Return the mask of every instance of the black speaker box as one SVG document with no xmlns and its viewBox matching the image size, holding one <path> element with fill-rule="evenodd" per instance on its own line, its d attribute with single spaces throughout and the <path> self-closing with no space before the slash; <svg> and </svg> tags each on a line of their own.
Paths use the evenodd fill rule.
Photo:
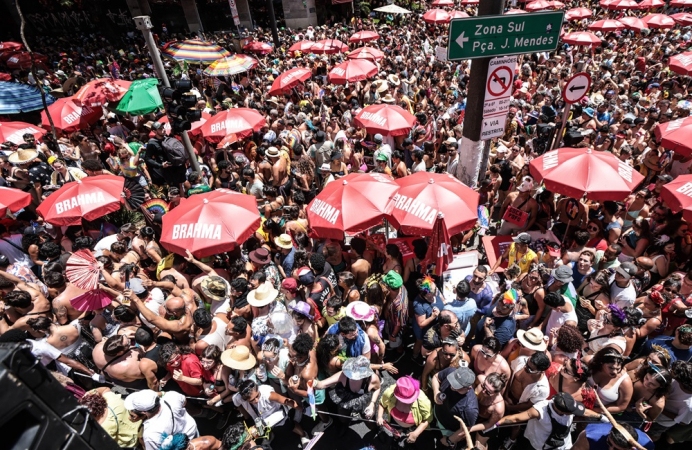
<svg viewBox="0 0 692 450">
<path fill-rule="evenodd" d="M 4 344 L 0 345 L 0 427 L 2 443 L 0 447 L 6 450 L 118 450 L 119 446 L 90 415 L 85 407 L 81 406 L 70 392 L 66 390 L 32 354 L 27 344 Z"/>
</svg>

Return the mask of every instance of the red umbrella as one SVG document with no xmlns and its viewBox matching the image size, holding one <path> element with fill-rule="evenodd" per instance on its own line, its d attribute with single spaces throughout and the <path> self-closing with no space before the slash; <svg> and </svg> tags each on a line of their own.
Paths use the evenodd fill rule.
<svg viewBox="0 0 692 450">
<path fill-rule="evenodd" d="M 597 200 L 621 200 L 631 193 L 640 182 L 645 178 L 631 166 L 621 160 L 611 153 L 595 151 L 582 148 L 560 148 L 546 153 L 530 162 L 530 173 L 537 181 L 545 183 L 546 190 L 579 199 L 586 194 L 588 199 Z"/>
<path fill-rule="evenodd" d="M 674 19 L 677 24 L 684 26 L 688 26 L 692 25 L 692 14 L 688 13 L 676 13 L 678 14 L 673 14 L 669 16 Z"/>
<path fill-rule="evenodd" d="M 250 136 L 253 131 L 259 131 L 266 123 L 265 117 L 255 110 L 246 108 L 234 108 L 229 110 L 223 111 L 215 115 L 201 126 L 202 134 L 208 141 L 215 142 L 221 141 L 228 134 L 233 133 L 242 138 Z"/>
<path fill-rule="evenodd" d="M 364 31 L 356 32 L 350 37 L 348 41 L 352 43 L 362 43 L 371 41 L 379 39 L 379 34 L 373 31 L 364 30 Z"/>
<path fill-rule="evenodd" d="M 669 4 L 672 7 L 692 7 L 692 0 L 671 0 Z"/>
<path fill-rule="evenodd" d="M 650 9 L 654 8 L 663 7 L 666 3 L 662 0 L 643 0 L 639 5 L 639 9 Z"/>
<path fill-rule="evenodd" d="M 439 7 L 449 7 L 454 6 L 454 1 L 452 0 L 436 0 L 431 3 L 432 6 Z"/>
<path fill-rule="evenodd" d="M 317 54 L 330 54 L 343 53 L 348 51 L 348 46 L 342 42 L 338 40 L 334 39 L 327 39 L 316 42 L 310 49 L 311 52 Z"/>
<path fill-rule="evenodd" d="M 13 213 L 14 213 L 29 205 L 32 200 L 31 194 L 30 194 L 19 189 L 4 187 L 0 187 L 0 215 L 4 218 L 8 209 Z"/>
<path fill-rule="evenodd" d="M 30 53 L 25 51 L 20 52 L 12 53 L 5 61 L 8 68 L 13 69 L 27 69 L 31 67 L 31 57 Z M 35 64 L 40 65 L 46 64 L 48 60 L 47 56 L 38 53 L 34 53 L 34 60 Z"/>
<path fill-rule="evenodd" d="M 201 134 L 201 128 L 203 124 L 210 120 L 212 116 L 208 113 L 202 112 L 200 120 L 191 123 L 191 129 L 187 131 L 189 135 L 195 136 Z M 171 128 L 168 117 L 169 116 L 165 115 L 156 121 L 164 124 L 164 128 L 169 136 L 171 132 Z"/>
<path fill-rule="evenodd" d="M 366 59 L 355 59 L 353 60 L 348 60 L 334 67 L 328 74 L 328 82 L 335 84 L 346 84 L 346 82 L 354 82 L 367 79 L 376 75 L 378 71 L 378 67 L 372 62 Z"/>
<path fill-rule="evenodd" d="M 81 87 L 77 93 L 72 98 L 79 101 L 83 105 L 93 107 L 97 107 L 103 105 L 107 102 L 114 102 L 119 100 L 123 97 L 130 87 L 133 82 L 122 80 L 116 80 L 105 78 L 93 80 Z"/>
<path fill-rule="evenodd" d="M 223 148 L 229 145 L 239 141 L 238 136 L 232 133 L 230 134 L 229 134 L 225 137 L 217 144 L 217 148 Z"/>
<path fill-rule="evenodd" d="M 274 48 L 270 44 L 258 41 L 252 41 L 242 47 L 244 51 L 246 51 L 261 54 L 267 54 L 272 52 Z"/>
<path fill-rule="evenodd" d="M 56 128 L 67 133 L 87 128 L 98 121 L 103 114 L 102 108 L 98 107 L 94 108 L 88 106 L 84 106 L 74 99 L 69 97 L 67 98 L 61 98 L 57 100 L 51 105 L 48 108 Z M 44 110 L 41 114 L 42 120 L 42 126 L 47 129 L 50 129 L 50 123 Z"/>
<path fill-rule="evenodd" d="M 357 114 L 354 120 L 356 125 L 366 129 L 371 134 L 379 133 L 385 135 L 398 136 L 408 134 L 416 121 L 415 117 L 407 111 L 400 107 L 395 105 L 381 104 L 366 106 Z"/>
<path fill-rule="evenodd" d="M 15 42 L 9 41 L 4 42 L 0 43 L 0 51 L 4 52 L 5 51 L 19 51 L 23 49 L 24 48 L 23 44 Z"/>
<path fill-rule="evenodd" d="M 566 11 L 565 15 L 565 19 L 569 21 L 574 20 L 580 20 L 591 17 L 593 15 L 593 11 L 587 8 L 574 8 Z"/>
<path fill-rule="evenodd" d="M 588 26 L 588 29 L 592 31 L 600 31 L 604 32 L 619 31 L 624 29 L 625 25 L 620 22 L 616 20 L 608 19 L 603 20 L 599 20 L 594 22 Z"/>
<path fill-rule="evenodd" d="M 361 47 L 349 53 L 347 56 L 348 59 L 366 59 L 374 61 L 378 61 L 384 58 L 384 53 L 378 49 L 370 47 Z"/>
<path fill-rule="evenodd" d="M 673 56 L 669 61 L 669 66 L 670 70 L 682 75 L 692 75 L 692 52 L 686 52 Z"/>
<path fill-rule="evenodd" d="M 111 175 L 88 176 L 81 180 L 67 183 L 43 201 L 37 209 L 38 213 L 48 222 L 53 225 L 60 226 L 81 225 L 81 219 L 93 220 L 120 209 L 121 201 L 121 196 L 123 192 L 125 178 Z"/>
<path fill-rule="evenodd" d="M 475 5 L 479 4 L 480 0 L 461 0 L 460 4 L 463 5 Z"/>
<path fill-rule="evenodd" d="M 427 254 L 423 263 L 424 266 L 431 264 L 435 266 L 434 273 L 438 276 L 442 276 L 443 272 L 449 267 L 453 260 L 453 253 L 450 239 L 444 219 L 443 214 L 439 213 L 434 225 Z"/>
<path fill-rule="evenodd" d="M 621 23 L 628 29 L 640 32 L 641 31 L 649 28 L 646 22 L 634 16 L 624 17 L 617 20 Z"/>
<path fill-rule="evenodd" d="M 505 11 L 505 15 L 522 14 L 527 14 L 528 12 L 529 11 L 518 9 L 511 9 L 506 12 Z"/>
<path fill-rule="evenodd" d="M 530 12 L 543 10 L 551 8 L 551 3 L 545 0 L 537 0 L 531 2 L 526 5 L 526 11 L 532 11 Z"/>
<path fill-rule="evenodd" d="M 79 311 L 92 311 L 104 308 L 112 303 L 112 299 L 107 292 L 100 289 L 95 289 L 72 298 L 70 301 L 73 307 Z"/>
<path fill-rule="evenodd" d="M 194 195 L 181 201 L 180 205 L 163 216 L 161 243 L 167 250 L 184 256 L 187 249 L 198 258 L 207 257 L 232 250 L 253 235 L 262 222 L 258 211 L 255 197 L 237 193 L 227 189 L 217 189 L 207 193 Z"/>
<path fill-rule="evenodd" d="M 344 233 L 355 234 L 378 224 L 391 213 L 393 206 L 392 200 L 400 186 L 384 174 L 372 173 L 352 173 L 342 178 L 329 183 L 308 206 L 307 215 L 310 227 L 319 238 L 326 238 L 343 240 Z"/>
<path fill-rule="evenodd" d="M 37 139 L 38 139 L 45 135 L 47 131 L 35 125 L 23 122 L 0 122 L 0 142 L 5 142 L 9 141 L 19 145 L 20 144 L 24 143 L 23 135 L 28 133 L 33 135 Z"/>
<path fill-rule="evenodd" d="M 562 2 L 555 0 L 550 0 L 547 2 L 550 6 L 550 9 L 555 9 L 555 10 L 559 9 L 563 9 L 565 8 L 565 4 Z"/>
<path fill-rule="evenodd" d="M 472 227 L 478 219 L 477 209 L 480 195 L 450 174 L 442 174 L 423 172 L 418 172 L 397 180 L 400 188 L 393 200 L 394 208 L 392 215 L 400 225 L 400 229 L 407 235 L 431 235 L 438 213 L 443 213 L 449 234 L 454 235 Z"/>
<path fill-rule="evenodd" d="M 657 28 L 661 29 L 666 28 L 673 28 L 676 24 L 674 19 L 664 14 L 648 14 L 641 19 L 646 22 L 649 28 Z"/>
<path fill-rule="evenodd" d="M 654 128 L 656 138 L 664 148 L 674 151 L 684 156 L 688 156 L 692 154 L 692 117 L 681 118 L 658 125 Z"/>
<path fill-rule="evenodd" d="M 453 19 L 471 17 L 466 12 L 458 11 L 451 11 L 450 14 L 450 18 Z"/>
<path fill-rule="evenodd" d="M 423 20 L 427 23 L 438 24 L 445 23 L 449 23 L 451 19 L 449 13 L 443 10 L 439 9 L 432 9 L 423 14 Z"/>
<path fill-rule="evenodd" d="M 638 9 L 638 3 L 633 0 L 602 0 L 599 3 L 600 6 L 606 9 L 615 10 Z"/>
<path fill-rule="evenodd" d="M 661 198 L 674 214 L 683 211 L 683 218 L 688 222 L 692 222 L 692 175 L 686 174 L 677 177 L 672 181 L 664 185 L 661 190 Z"/>
<path fill-rule="evenodd" d="M 593 46 L 601 44 L 601 39 L 594 34 L 590 32 L 573 32 L 567 34 L 562 37 L 563 42 L 573 45 Z"/>
<path fill-rule="evenodd" d="M 315 42 L 311 41 L 299 41 L 294 44 L 290 47 L 288 51 L 294 54 L 297 52 L 305 53 L 309 53 L 313 45 L 315 45 Z"/>
<path fill-rule="evenodd" d="M 268 95 L 274 96 L 289 92 L 294 87 L 310 78 L 312 76 L 312 72 L 306 68 L 295 68 L 287 71 L 278 76 L 274 81 Z"/>
</svg>

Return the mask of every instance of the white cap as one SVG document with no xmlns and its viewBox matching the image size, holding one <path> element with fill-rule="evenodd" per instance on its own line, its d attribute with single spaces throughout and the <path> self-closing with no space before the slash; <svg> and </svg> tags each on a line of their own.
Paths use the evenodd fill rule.
<svg viewBox="0 0 692 450">
<path fill-rule="evenodd" d="M 508 152 L 508 148 L 507 147 L 503 145 L 499 145 L 496 150 L 496 153 L 506 153 Z"/>
<path fill-rule="evenodd" d="M 449 136 L 445 141 L 445 143 L 456 144 L 458 142 L 456 138 Z"/>
<path fill-rule="evenodd" d="M 124 403 L 125 408 L 129 411 L 148 411 L 154 408 L 158 395 L 154 390 L 146 389 L 130 394 L 125 398 Z"/>
</svg>

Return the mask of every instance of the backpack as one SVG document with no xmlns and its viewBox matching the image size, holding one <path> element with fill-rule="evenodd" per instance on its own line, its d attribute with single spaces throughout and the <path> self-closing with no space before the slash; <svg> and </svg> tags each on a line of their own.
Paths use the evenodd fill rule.
<svg viewBox="0 0 692 450">
<path fill-rule="evenodd" d="M 182 143 L 178 139 L 171 137 L 165 137 L 162 143 L 164 149 L 167 157 L 170 162 L 175 166 L 184 166 L 188 158 L 187 153 Z"/>
</svg>

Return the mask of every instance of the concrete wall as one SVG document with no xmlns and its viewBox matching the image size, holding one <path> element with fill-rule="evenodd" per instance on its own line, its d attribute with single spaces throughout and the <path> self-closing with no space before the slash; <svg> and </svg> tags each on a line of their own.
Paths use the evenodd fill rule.
<svg viewBox="0 0 692 450">
<path fill-rule="evenodd" d="M 293 29 L 302 28 L 306 28 L 309 26 L 317 26 L 318 23 L 315 4 L 315 0 L 282 0 L 283 7 L 286 26 Z"/>
<path fill-rule="evenodd" d="M 249 0 L 236 0 L 236 7 L 238 11 L 239 21 L 240 19 L 241 26 L 245 27 L 249 29 L 252 29 L 253 24 L 251 15 L 249 7 Z"/>
</svg>

